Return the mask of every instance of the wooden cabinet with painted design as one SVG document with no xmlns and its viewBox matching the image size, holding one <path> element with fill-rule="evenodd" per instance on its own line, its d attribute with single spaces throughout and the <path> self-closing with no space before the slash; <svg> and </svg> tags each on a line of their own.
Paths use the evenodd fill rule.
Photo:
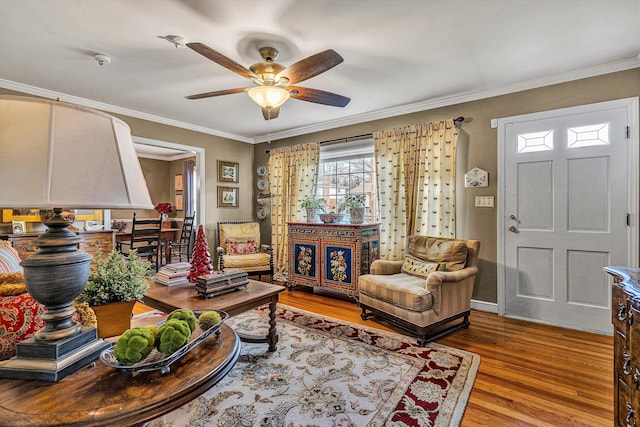
<svg viewBox="0 0 640 427">
<path fill-rule="evenodd" d="M 380 228 L 378 223 L 362 224 L 334 224 L 295 222 L 288 222 L 289 251 L 288 286 L 301 285 L 324 289 L 356 297 L 357 293 L 357 282 L 360 275 L 369 273 L 370 264 L 379 257 Z"/>
</svg>

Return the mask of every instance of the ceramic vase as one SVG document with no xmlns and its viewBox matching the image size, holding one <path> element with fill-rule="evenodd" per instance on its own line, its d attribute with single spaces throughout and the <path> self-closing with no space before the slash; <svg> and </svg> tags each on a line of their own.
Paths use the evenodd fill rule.
<svg viewBox="0 0 640 427">
<path fill-rule="evenodd" d="M 306 208 L 306 221 L 310 223 L 316 223 L 321 222 L 319 216 L 318 217 L 319 210 L 314 208 Z"/>
<path fill-rule="evenodd" d="M 351 208 L 350 211 L 350 223 L 355 224 L 360 224 L 364 223 L 365 215 L 365 207 L 360 207 L 362 208 Z"/>
</svg>

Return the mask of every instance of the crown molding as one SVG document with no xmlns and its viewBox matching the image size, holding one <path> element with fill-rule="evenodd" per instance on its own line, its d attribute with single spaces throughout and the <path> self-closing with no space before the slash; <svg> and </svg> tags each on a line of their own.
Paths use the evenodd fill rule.
<svg viewBox="0 0 640 427">
<path fill-rule="evenodd" d="M 296 128 L 281 132 L 270 134 L 271 141 L 357 124 L 402 115 L 483 99 L 537 88 L 626 70 L 640 67 L 640 54 L 637 57 L 596 66 L 588 67 L 546 77 L 517 83 L 485 91 L 471 92 L 450 97 L 433 99 L 405 105 L 347 117 L 318 124 Z M 270 135 L 262 135 L 254 139 L 256 143 L 268 141 Z"/>
<path fill-rule="evenodd" d="M 183 152 L 170 156 L 165 156 L 143 153 L 137 153 L 138 157 L 166 161 L 170 161 L 179 160 L 192 157 L 196 157 L 204 153 L 205 149 L 200 147 L 188 146 L 181 144 L 174 143 L 147 138 L 132 135 L 132 139 L 134 143 L 134 147 L 137 145 L 142 145 L 153 146 L 177 150 Z"/>
<path fill-rule="evenodd" d="M 12 90 L 50 99 L 56 99 L 62 101 L 100 110 L 123 115 L 185 129 L 248 143 L 255 143 L 254 139 L 209 128 L 175 120 L 134 110 L 116 106 L 66 94 L 20 83 L 4 79 L 0 79 L 0 87 L 6 89 Z"/>
<path fill-rule="evenodd" d="M 637 57 L 600 65 L 573 70 L 568 72 L 517 83 L 490 90 L 466 93 L 448 97 L 427 100 L 416 103 L 356 115 L 312 125 L 299 127 L 276 133 L 258 136 L 254 138 L 233 134 L 222 131 L 141 112 L 49 90 L 7 80 L 0 78 L 0 87 L 7 89 L 51 99 L 57 99 L 101 110 L 137 118 L 247 143 L 253 144 L 293 137 L 371 121 L 433 109 L 537 88 L 640 67 L 640 54 Z"/>
</svg>

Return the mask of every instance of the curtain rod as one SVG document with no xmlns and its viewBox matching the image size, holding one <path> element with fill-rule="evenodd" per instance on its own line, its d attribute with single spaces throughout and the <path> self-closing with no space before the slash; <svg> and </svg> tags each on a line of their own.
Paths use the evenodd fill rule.
<svg viewBox="0 0 640 427">
<path fill-rule="evenodd" d="M 366 134 L 362 134 L 353 136 L 338 138 L 335 139 L 322 141 L 318 143 L 320 145 L 327 144 L 335 142 L 344 141 L 345 143 L 353 139 L 359 139 L 367 137 L 372 137 L 374 133 L 368 133 Z M 465 117 L 461 116 L 457 117 L 457 118 L 453 119 L 454 123 L 461 122 L 465 121 Z M 271 150 L 266 150 L 267 155 L 270 151 Z"/>
</svg>

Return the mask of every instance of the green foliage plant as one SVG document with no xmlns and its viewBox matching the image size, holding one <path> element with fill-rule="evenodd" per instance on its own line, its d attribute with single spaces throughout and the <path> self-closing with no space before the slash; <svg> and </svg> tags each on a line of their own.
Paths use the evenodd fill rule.
<svg viewBox="0 0 640 427">
<path fill-rule="evenodd" d="M 352 209 L 361 208 L 365 207 L 365 195 L 359 195 L 349 194 L 344 197 L 341 202 L 338 206 L 338 212 L 348 211 Z"/>
<path fill-rule="evenodd" d="M 92 306 L 102 305 L 115 302 L 122 302 L 142 299 L 148 286 L 145 280 L 150 278 L 149 269 L 150 263 L 138 257 L 135 250 L 130 251 L 127 256 L 118 251 L 114 250 L 107 257 L 103 257 L 100 250 L 92 260 L 90 272 L 87 284 L 81 293 L 75 300 L 79 303 L 85 302 Z"/>
<path fill-rule="evenodd" d="M 305 198 L 305 199 L 300 201 L 300 207 L 304 209 L 316 209 L 320 211 L 324 211 L 325 204 L 325 200 L 320 198 L 310 197 Z"/>
</svg>

